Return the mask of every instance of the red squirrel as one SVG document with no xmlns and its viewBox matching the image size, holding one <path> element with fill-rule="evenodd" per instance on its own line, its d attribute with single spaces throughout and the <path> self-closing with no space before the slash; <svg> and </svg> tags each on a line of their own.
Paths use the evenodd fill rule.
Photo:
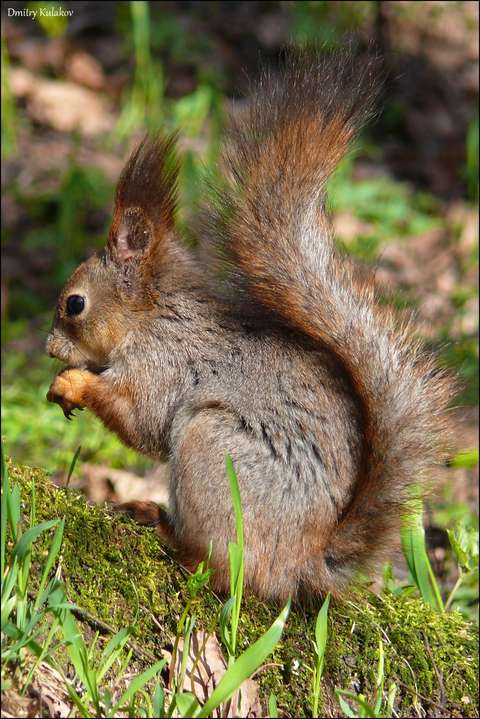
<svg viewBox="0 0 480 719">
<path fill-rule="evenodd" d="M 223 158 L 224 178 L 208 199 L 196 228 L 197 248 L 187 249 L 175 233 L 177 169 L 173 137 L 149 136 L 133 152 L 119 180 L 107 246 L 77 268 L 61 293 L 46 351 L 68 365 L 53 380 L 47 399 L 59 403 L 68 417 L 74 408 L 89 408 L 130 447 L 158 459 L 170 460 L 169 509 L 138 503 L 139 514 L 146 512 L 189 569 L 205 558 L 211 540 L 214 589 L 228 591 L 228 542 L 234 540 L 234 520 L 224 455 L 229 452 L 238 476 L 244 518 L 246 587 L 264 598 L 276 600 L 342 592 L 357 570 L 371 570 L 388 556 L 399 533 L 400 519 L 413 493 L 421 494 L 433 464 L 441 459 L 448 404 L 452 394 L 452 380 L 419 345 L 410 326 L 398 324 L 392 310 L 376 300 L 373 281 L 337 252 L 325 206 L 326 182 L 372 110 L 376 72 L 374 60 L 362 64 L 340 53 L 328 58 L 305 54 L 289 59 L 280 77 L 264 73 L 244 118 L 235 122 Z"/>
</svg>

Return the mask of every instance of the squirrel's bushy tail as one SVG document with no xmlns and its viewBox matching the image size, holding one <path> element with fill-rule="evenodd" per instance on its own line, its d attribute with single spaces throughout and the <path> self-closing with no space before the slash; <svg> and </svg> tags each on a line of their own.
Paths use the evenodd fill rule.
<svg viewBox="0 0 480 719">
<path fill-rule="evenodd" d="M 399 528 L 399 519 L 412 493 L 426 485 L 427 466 L 438 460 L 446 408 L 451 395 L 451 381 L 420 348 L 407 326 L 397 327 L 392 312 L 376 304 L 372 282 L 359 277 L 349 261 L 337 255 L 325 211 L 325 184 L 359 127 L 371 113 L 377 72 L 375 59 L 359 65 L 351 55 L 340 54 L 327 58 L 302 54 L 288 61 L 279 80 L 264 74 L 245 117 L 236 124 L 224 161 L 229 174 L 208 215 L 208 226 L 203 234 L 208 243 L 209 263 L 217 263 L 220 275 L 233 287 L 236 297 L 266 309 L 283 322 L 327 348 L 348 375 L 360 409 L 363 437 L 363 452 L 351 499 L 332 530 L 325 551 L 325 569 L 332 582 L 317 589 L 339 591 L 354 571 L 378 562 Z"/>
</svg>

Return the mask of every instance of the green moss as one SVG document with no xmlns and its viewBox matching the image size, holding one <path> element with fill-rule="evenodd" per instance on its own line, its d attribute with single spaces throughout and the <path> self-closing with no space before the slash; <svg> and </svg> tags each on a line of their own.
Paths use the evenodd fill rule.
<svg viewBox="0 0 480 719">
<path fill-rule="evenodd" d="M 385 687 L 394 681 L 398 686 L 396 709 L 398 716 L 410 716 L 423 710 L 430 716 L 476 716 L 478 639 L 475 629 L 457 613 L 439 614 L 416 598 L 386 594 L 379 597 L 358 588 L 345 600 L 331 605 L 321 711 L 326 716 L 338 716 L 339 711 L 334 692 L 335 688 L 358 689 L 370 700 L 374 696 L 379 637 L 383 640 L 385 656 Z M 179 617 L 187 601 L 186 572 L 165 552 L 154 533 L 102 508 L 87 505 L 81 495 L 54 487 L 43 471 L 10 465 L 11 478 L 22 485 L 26 511 L 34 479 L 36 488 L 38 521 L 58 516 L 66 519 L 62 566 L 69 598 L 89 613 L 117 629 L 133 621 L 143 649 L 156 656 L 173 642 Z M 310 716 L 311 675 L 314 659 L 312 643 L 316 610 L 300 608 L 292 610 L 282 642 L 275 651 L 270 664 L 257 675 L 263 698 L 275 691 L 280 712 L 285 716 Z M 241 619 L 239 648 L 243 648 L 260 635 L 276 616 L 278 609 L 247 596 Z M 206 590 L 195 603 L 199 626 L 211 626 L 220 608 L 218 600 Z M 43 550 L 40 542 L 36 548 L 38 560 Z"/>
</svg>

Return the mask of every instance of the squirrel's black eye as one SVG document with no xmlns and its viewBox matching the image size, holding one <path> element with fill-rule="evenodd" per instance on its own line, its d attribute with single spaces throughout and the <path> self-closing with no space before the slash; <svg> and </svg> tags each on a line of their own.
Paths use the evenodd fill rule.
<svg viewBox="0 0 480 719">
<path fill-rule="evenodd" d="M 82 312 L 85 306 L 85 300 L 83 296 L 77 295 L 72 295 L 68 297 L 66 304 L 66 311 L 69 316 L 78 315 Z"/>
</svg>

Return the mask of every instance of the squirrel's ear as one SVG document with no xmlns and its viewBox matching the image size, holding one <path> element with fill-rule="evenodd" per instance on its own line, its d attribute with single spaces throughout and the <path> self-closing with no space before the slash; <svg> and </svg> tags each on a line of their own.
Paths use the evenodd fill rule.
<svg viewBox="0 0 480 719">
<path fill-rule="evenodd" d="M 114 261 L 121 263 L 138 257 L 147 257 L 162 246 L 168 239 L 174 226 L 176 205 L 176 191 L 178 167 L 174 151 L 175 138 L 172 136 L 167 138 L 147 136 L 134 151 L 121 174 L 116 190 L 114 214 L 107 244 L 107 252 Z"/>
<path fill-rule="evenodd" d="M 152 246 L 155 235 L 154 228 L 151 221 L 148 220 L 141 208 L 135 207 L 131 207 L 123 211 L 120 223 L 114 237 L 115 241 L 115 258 L 121 263 L 133 258 L 141 255 Z"/>
</svg>

